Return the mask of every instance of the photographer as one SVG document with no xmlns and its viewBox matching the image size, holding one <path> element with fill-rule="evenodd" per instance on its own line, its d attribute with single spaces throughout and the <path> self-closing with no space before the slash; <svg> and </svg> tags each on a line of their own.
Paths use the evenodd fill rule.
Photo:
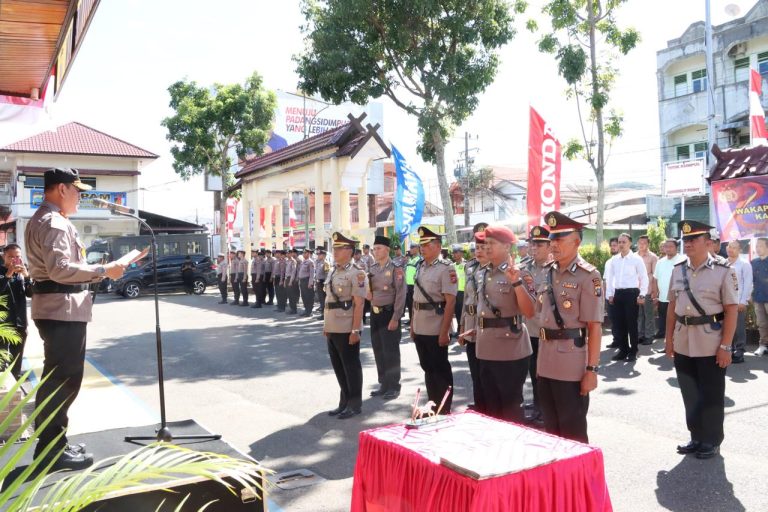
<svg viewBox="0 0 768 512">
<path fill-rule="evenodd" d="M 20 247 L 16 244 L 8 244 L 5 248 L 3 254 L 3 263 L 0 267 L 0 297 L 4 297 L 5 305 L 1 308 L 7 315 L 4 320 L 4 324 L 15 330 L 20 339 L 16 343 L 2 342 L 10 354 L 13 365 L 11 372 L 17 381 L 21 374 L 22 358 L 27 335 L 27 310 L 26 298 L 31 296 L 31 288 L 29 275 L 27 269 L 22 260 Z"/>
</svg>

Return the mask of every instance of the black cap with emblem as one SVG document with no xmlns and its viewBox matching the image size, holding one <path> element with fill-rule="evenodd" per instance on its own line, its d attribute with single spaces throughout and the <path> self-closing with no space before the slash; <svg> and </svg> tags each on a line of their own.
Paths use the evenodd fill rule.
<svg viewBox="0 0 768 512">
<path fill-rule="evenodd" d="M 529 242 L 535 242 L 539 241 L 544 242 L 548 242 L 550 233 L 548 229 L 543 226 L 533 226 L 529 233 Z"/>
<path fill-rule="evenodd" d="M 435 241 L 442 242 L 442 235 L 435 233 L 426 226 L 420 226 L 418 229 L 418 234 L 420 238 L 419 245 L 423 245 Z"/>
<path fill-rule="evenodd" d="M 566 236 L 572 233 L 577 233 L 582 231 L 585 224 L 576 221 L 563 214 L 558 211 L 553 211 L 546 214 L 544 218 L 549 230 L 549 238 L 550 240 Z"/>
<path fill-rule="evenodd" d="M 44 185 L 47 189 L 48 186 L 62 183 L 67 184 L 71 184 L 81 191 L 88 191 L 93 188 L 89 185 L 82 183 L 80 179 L 78 170 L 69 168 L 55 168 L 47 170 L 44 174 Z"/>
<path fill-rule="evenodd" d="M 483 231 L 489 226 L 489 224 L 485 222 L 479 222 L 473 226 L 473 233 L 475 233 Z"/>
<path fill-rule="evenodd" d="M 380 236 L 376 236 L 373 245 L 382 245 L 387 247 L 391 247 L 391 241 L 388 237 Z"/>
<path fill-rule="evenodd" d="M 692 239 L 705 234 L 709 234 L 713 226 L 694 220 L 681 220 L 678 224 L 678 228 L 684 240 L 688 239 Z"/>
<path fill-rule="evenodd" d="M 332 235 L 332 248 L 349 248 L 354 249 L 358 243 L 358 241 L 345 237 L 342 233 L 338 232 L 334 232 Z"/>
</svg>

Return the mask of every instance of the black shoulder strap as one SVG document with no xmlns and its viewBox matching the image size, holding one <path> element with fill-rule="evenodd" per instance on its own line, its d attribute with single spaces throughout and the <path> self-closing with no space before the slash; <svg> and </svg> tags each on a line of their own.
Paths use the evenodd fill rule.
<svg viewBox="0 0 768 512">
<path fill-rule="evenodd" d="M 693 295 L 689 285 L 689 282 L 687 274 L 687 262 L 682 267 L 682 272 L 684 284 L 684 288 L 694 308 L 698 311 L 701 316 L 706 316 L 706 311 L 702 308 Z"/>
<path fill-rule="evenodd" d="M 427 300 L 430 305 L 437 311 L 438 310 L 438 306 L 431 296 L 431 295 L 426 292 L 420 283 L 418 277 L 419 272 L 424 261 L 425 260 L 421 260 L 417 265 L 416 273 L 414 277 L 414 281 L 415 285 L 421 292 Z"/>
<path fill-rule="evenodd" d="M 551 304 L 551 306 L 556 322 L 561 330 L 564 328 L 564 322 L 558 308 L 552 282 L 553 265 L 552 267 L 551 265 L 547 274 L 547 290 Z"/>
</svg>

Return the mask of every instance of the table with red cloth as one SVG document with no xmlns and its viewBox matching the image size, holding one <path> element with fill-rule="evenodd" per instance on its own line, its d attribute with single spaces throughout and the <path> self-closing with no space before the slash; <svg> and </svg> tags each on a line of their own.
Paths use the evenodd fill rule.
<svg viewBox="0 0 768 512">
<path fill-rule="evenodd" d="M 519 425 L 498 420 L 473 412 L 450 415 L 440 422 L 417 429 L 407 429 L 404 423 L 362 431 L 359 436 L 359 448 L 354 475 L 351 510 L 355 512 L 414 511 L 461 511 L 494 512 L 515 511 L 610 512 L 612 507 L 605 479 L 602 451 L 596 447 L 561 438 Z M 476 479 L 461 473 L 475 474 Z M 463 471 L 474 466 L 475 471 Z"/>
</svg>

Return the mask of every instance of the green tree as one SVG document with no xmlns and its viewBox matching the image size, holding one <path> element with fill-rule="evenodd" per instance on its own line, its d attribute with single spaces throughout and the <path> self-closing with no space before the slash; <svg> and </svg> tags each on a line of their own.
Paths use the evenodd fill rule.
<svg viewBox="0 0 768 512">
<path fill-rule="evenodd" d="M 301 89 L 311 94 L 319 93 L 324 99 L 338 103 L 347 100 L 363 105 L 369 98 L 387 96 L 399 107 L 417 118 L 420 138 L 419 153 L 426 160 L 436 165 L 448 241 L 453 244 L 456 240 L 453 210 L 445 168 L 445 146 L 455 127 L 463 122 L 476 108 L 479 94 L 493 82 L 499 63 L 497 50 L 513 37 L 513 12 L 522 13 L 527 5 L 523 0 L 516 0 L 511 7 L 507 1 L 499 0 L 303 0 L 303 8 L 306 24 L 301 28 L 305 35 L 306 50 L 296 59 Z"/>
<path fill-rule="evenodd" d="M 171 97 L 170 106 L 176 113 L 162 120 L 162 124 L 168 131 L 166 138 L 173 143 L 171 151 L 174 158 L 173 169 L 184 179 L 204 173 L 222 177 L 223 189 L 220 195 L 222 210 L 235 180 L 230 170 L 238 162 L 233 162 L 235 154 L 242 161 L 248 152 L 261 154 L 270 134 L 277 101 L 274 92 L 264 89 L 261 76 L 255 71 L 243 84 L 215 84 L 211 87 L 200 86 L 194 81 L 181 80 L 171 85 L 168 90 Z M 226 215 L 222 214 L 220 218 L 221 250 L 226 252 Z"/>
<path fill-rule="evenodd" d="M 581 140 L 574 139 L 567 142 L 563 153 L 568 159 L 583 158 L 590 164 L 597 180 L 597 225 L 596 242 L 598 246 L 602 244 L 605 202 L 606 138 L 609 144 L 622 134 L 622 116 L 616 109 L 609 109 L 610 94 L 617 75 L 617 70 L 614 64 L 619 55 L 625 55 L 639 43 L 639 33 L 631 28 L 622 31 L 616 21 L 616 11 L 628 0 L 548 0 L 542 10 L 550 18 L 552 30 L 544 35 L 539 42 L 540 51 L 556 55 L 559 73 L 569 85 L 569 96 L 576 102 L 582 135 Z M 536 23 L 532 20 L 528 22 L 528 29 L 537 30 Z"/>
<path fill-rule="evenodd" d="M 661 255 L 661 246 L 667 237 L 666 229 L 667 223 L 665 219 L 659 217 L 655 225 L 649 224 L 647 231 L 647 235 L 649 238 L 649 247 L 651 251 L 658 255 Z"/>
</svg>

